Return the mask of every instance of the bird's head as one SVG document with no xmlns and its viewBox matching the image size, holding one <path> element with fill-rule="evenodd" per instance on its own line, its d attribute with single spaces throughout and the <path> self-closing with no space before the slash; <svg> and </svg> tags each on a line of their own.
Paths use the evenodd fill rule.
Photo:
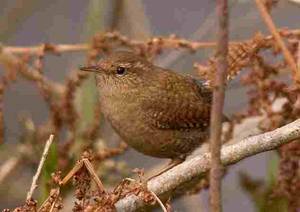
<svg viewBox="0 0 300 212">
<path fill-rule="evenodd" d="M 111 86 L 111 88 L 115 86 L 118 87 L 122 86 L 123 87 L 137 86 L 138 84 L 143 83 L 144 80 L 147 80 L 147 75 L 152 75 L 147 73 L 151 71 L 152 64 L 145 59 L 133 53 L 125 51 L 119 51 L 112 54 L 106 57 L 101 59 L 97 64 L 93 66 L 81 67 L 80 70 L 85 71 L 92 72 L 96 74 L 97 84 L 101 87 Z"/>
</svg>

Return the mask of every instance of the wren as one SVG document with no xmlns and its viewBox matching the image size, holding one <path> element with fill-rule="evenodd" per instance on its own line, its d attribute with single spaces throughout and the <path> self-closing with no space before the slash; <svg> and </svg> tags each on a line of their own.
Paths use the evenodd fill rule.
<svg viewBox="0 0 300 212">
<path fill-rule="evenodd" d="M 133 53 L 124 51 L 120 51 L 114 53 L 98 62 L 96 66 L 83 67 L 79 69 L 96 73 L 96 80 L 101 108 L 104 115 L 115 130 L 125 142 L 138 151 L 147 155 L 160 158 L 183 159 L 201 144 L 207 140 L 209 133 L 210 110 L 212 102 L 212 91 L 202 83 L 188 76 L 184 76 L 170 70 L 155 66 L 150 62 L 143 58 Z"/>
</svg>

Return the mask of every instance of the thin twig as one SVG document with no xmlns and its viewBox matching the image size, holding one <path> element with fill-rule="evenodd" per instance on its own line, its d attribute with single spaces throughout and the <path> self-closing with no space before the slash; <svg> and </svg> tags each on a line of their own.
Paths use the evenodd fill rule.
<svg viewBox="0 0 300 212">
<path fill-rule="evenodd" d="M 59 182 L 59 186 L 53 191 L 43 203 L 41 207 L 40 207 L 38 211 L 42 211 L 46 206 L 49 202 L 51 203 L 51 206 L 50 211 L 53 211 L 58 198 L 59 198 L 60 190 L 61 187 L 68 183 L 71 178 L 82 168 L 85 167 L 86 169 L 97 185 L 100 194 L 105 194 L 106 192 L 104 187 L 101 181 L 98 177 L 92 165 L 88 159 L 87 158 L 83 158 L 83 159 L 78 161 L 78 162 L 66 176 Z M 52 199 L 52 202 L 50 202 L 51 201 Z"/>
<path fill-rule="evenodd" d="M 93 179 L 97 186 L 99 190 L 99 193 L 106 193 L 105 190 L 105 189 L 101 181 L 97 175 L 91 163 L 88 159 L 84 158 L 86 159 L 83 159 L 83 162 L 90 175 Z"/>
<path fill-rule="evenodd" d="M 149 190 L 148 190 L 156 200 L 157 201 L 164 212 L 167 212 L 167 210 L 162 202 L 159 198 L 153 191 Z M 136 182 L 136 180 L 131 178 L 125 178 L 124 180 L 131 182 Z"/>
<path fill-rule="evenodd" d="M 218 212 L 222 210 L 221 201 L 221 187 L 222 167 L 220 157 L 221 141 L 222 123 L 223 115 L 223 111 L 225 92 L 225 83 L 227 75 L 228 61 L 227 63 L 228 45 L 228 9 L 227 0 L 217 0 L 217 10 L 219 22 L 218 36 L 217 57 L 217 69 L 215 77 L 216 83 L 213 88 L 213 103 L 211 113 L 211 120 L 210 124 L 211 128 L 210 134 L 211 152 L 212 158 L 211 162 L 210 179 L 210 207 L 211 211 Z"/>
<path fill-rule="evenodd" d="M 49 212 L 53 212 L 55 207 L 56 202 L 58 198 L 55 198 L 53 202 L 49 211 Z"/>
<path fill-rule="evenodd" d="M 221 160 L 223 165 L 226 166 L 239 162 L 241 160 L 259 153 L 275 149 L 300 137 L 300 118 L 298 120 L 269 132 L 246 138 L 235 144 L 223 146 L 221 152 Z M 180 164 L 157 177 L 151 180 L 147 184 L 147 188 L 152 191 L 158 196 L 172 192 L 178 187 L 182 188 L 183 185 L 191 180 L 201 176 L 207 172 L 210 168 L 211 155 L 208 153 L 197 156 Z M 134 195 L 130 195 L 120 200 L 115 204 L 118 211 L 134 211 L 145 206 L 145 204 L 142 199 Z"/>
<path fill-rule="evenodd" d="M 149 191 L 153 196 L 159 204 L 162 209 L 164 212 L 168 212 L 164 205 L 157 195 L 153 192 L 150 190 Z"/>
<path fill-rule="evenodd" d="M 69 171 L 67 175 L 60 181 L 59 185 L 62 186 L 66 184 L 78 171 L 82 168 L 84 164 L 83 160 L 81 160 L 71 169 L 73 170 Z"/>
<path fill-rule="evenodd" d="M 57 94 L 62 94 L 64 91 L 64 87 L 60 84 L 50 80 L 37 71 L 37 70 L 21 61 L 20 58 L 9 52 L 5 51 L 5 49 L 0 49 L 0 64 L 4 66 L 8 70 L 15 69 L 25 78 L 31 81 L 34 81 L 39 83 L 44 87 L 42 88 L 46 90 L 50 93 Z"/>
<path fill-rule="evenodd" d="M 29 47 L 21 47 L 15 46 L 17 47 L 11 46 L 4 47 L 4 50 L 7 52 L 18 54 L 22 54 L 26 53 L 31 54 L 37 54 L 42 51 L 44 51 L 48 53 L 55 53 L 68 52 L 85 51 L 89 49 L 91 47 L 87 44 L 83 44 L 60 44 L 54 45 L 56 44 L 43 44 L 35 46 Z M 45 45 L 46 45 L 47 48 L 45 48 Z"/>
<path fill-rule="evenodd" d="M 298 43 L 297 59 L 297 67 L 300 72 L 300 40 Z"/>
<path fill-rule="evenodd" d="M 192 41 L 172 36 L 166 37 L 155 37 L 145 41 L 137 40 L 131 40 L 127 38 L 127 37 L 117 33 L 108 32 L 100 35 L 102 38 L 113 43 L 119 42 L 121 46 L 128 46 L 135 47 L 152 43 L 162 42 L 164 48 L 171 48 L 178 47 L 176 48 L 190 49 L 195 50 L 203 48 L 214 48 L 218 45 L 214 42 L 210 42 L 208 41 L 204 42 Z M 16 46 L 1 46 L 1 51 L 8 53 L 22 54 L 26 53 L 33 54 L 39 54 L 42 50 L 46 53 L 57 53 L 70 52 L 85 51 L 90 50 L 91 46 L 85 43 L 80 43 L 78 44 L 43 44 L 35 46 L 28 46 L 24 47 Z M 289 30 L 288 33 L 296 35 L 300 35 L 300 29 L 296 29 L 294 30 Z M 247 40 L 242 40 L 240 41 L 231 41 L 229 45 L 234 45 L 239 43 L 249 41 Z M 267 39 L 273 39 L 273 35 L 269 35 L 264 38 Z"/>
<path fill-rule="evenodd" d="M 80 160 L 67 175 L 63 178 L 59 184 L 62 186 L 66 184 L 83 166 L 85 166 L 90 175 L 93 179 L 97 186 L 99 190 L 99 193 L 105 193 L 105 189 L 101 181 L 98 177 L 92 165 L 88 159 L 84 158 L 85 159 Z"/>
<path fill-rule="evenodd" d="M 44 202 L 42 204 L 38 210 L 37 211 L 39 212 L 44 211 L 46 210 L 44 210 L 48 203 L 52 204 L 51 205 L 51 209 L 54 202 L 54 204 L 55 204 L 60 194 L 60 189 L 59 187 L 55 189 L 54 189 Z"/>
<path fill-rule="evenodd" d="M 28 193 L 27 194 L 27 201 L 31 199 L 35 189 L 37 188 L 37 182 L 41 172 L 43 166 L 49 151 L 49 149 L 53 141 L 54 137 L 55 136 L 51 134 L 45 145 L 43 153 L 37 170 L 35 175 L 34 175 L 30 189 Z"/>
<path fill-rule="evenodd" d="M 22 156 L 15 156 L 13 157 L 12 157 L 5 161 L 1 167 L 0 168 L 0 184 L 4 183 L 3 182 L 12 171 L 15 170 L 18 165 L 22 160 Z"/>
<path fill-rule="evenodd" d="M 300 71 L 297 70 L 297 66 L 295 60 L 294 60 L 292 55 L 286 46 L 279 33 L 273 21 L 262 0 L 256 0 L 256 4 L 265 23 L 269 29 L 274 38 L 277 42 L 283 54 L 285 59 L 291 70 L 292 71 L 294 80 L 296 83 L 300 83 Z"/>
<path fill-rule="evenodd" d="M 147 45 L 151 45 L 155 44 L 162 45 L 166 48 L 175 48 L 173 47 L 181 48 L 185 48 L 194 50 L 202 48 L 209 48 L 217 46 L 215 42 L 203 42 L 191 41 L 171 35 L 168 37 L 154 37 L 145 41 L 139 40 L 132 40 L 127 37 L 116 32 L 109 32 L 98 35 L 104 41 L 114 43 L 118 43 L 122 46 L 133 47 L 137 47 Z M 42 51 L 46 53 L 57 53 L 68 52 L 81 51 L 85 51 L 90 50 L 91 46 L 87 44 L 82 43 L 80 44 L 42 44 L 37 46 L 25 47 L 2 46 L 2 51 L 9 53 L 13 53 L 22 54 L 27 53 L 34 54 L 38 54 Z"/>
<path fill-rule="evenodd" d="M 216 20 L 215 19 L 215 12 L 213 9 L 206 17 L 204 21 L 195 32 L 191 35 L 190 40 L 202 40 L 203 37 L 208 34 L 215 24 Z M 167 67 L 171 67 L 171 66 L 174 62 L 179 60 L 179 58 L 180 58 L 187 53 L 187 52 L 183 50 L 181 51 L 173 51 L 168 54 L 161 59 L 158 60 L 158 65 L 160 66 Z M 233 0 L 232 2 L 231 0 L 230 8 L 234 7 L 238 1 L 239 0 Z M 211 47 L 215 47 L 216 46 L 216 42 L 214 46 Z"/>
<path fill-rule="evenodd" d="M 26 147 L 28 146 L 22 145 L 17 148 L 16 154 L 17 155 L 13 156 L 4 162 L 3 163 L 0 168 L 0 186 L 9 175 L 12 171 L 17 170 L 16 168 L 22 161 L 22 160 L 27 153 L 28 155 L 29 150 L 30 149 Z"/>
</svg>

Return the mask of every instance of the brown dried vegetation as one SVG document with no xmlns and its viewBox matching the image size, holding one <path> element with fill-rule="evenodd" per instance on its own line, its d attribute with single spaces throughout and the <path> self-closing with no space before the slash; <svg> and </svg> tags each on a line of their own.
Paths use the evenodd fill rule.
<svg viewBox="0 0 300 212">
<path fill-rule="evenodd" d="M 3 96 L 10 85 L 23 78 L 28 80 L 35 85 L 49 108 L 49 118 L 44 124 L 37 126 L 28 118 L 24 120 L 25 125 L 24 144 L 33 152 L 33 146 L 43 146 L 41 142 L 46 140 L 50 134 L 58 135 L 65 135 L 61 141 L 57 142 L 58 148 L 58 164 L 57 169 L 65 173 L 74 165 L 74 160 L 81 158 L 63 180 L 58 172 L 52 175 L 53 188 L 44 203 L 37 210 L 38 204 L 36 200 L 27 201 L 24 206 L 15 209 L 14 211 L 57 211 L 63 207 L 61 190 L 72 177 L 75 190 L 74 195 L 76 199 L 73 209 L 75 211 L 115 211 L 114 203 L 127 195 L 134 194 L 140 197 L 148 204 L 154 204 L 156 200 L 151 192 L 146 189 L 142 181 L 131 181 L 125 179 L 113 189 L 104 189 L 102 182 L 96 174 L 98 169 L 105 161 L 123 153 L 126 149 L 126 145 L 122 143 L 115 148 L 107 147 L 102 140 L 99 132 L 101 108 L 95 106 L 94 120 L 83 128 L 80 123 L 84 118 L 80 113 L 75 103 L 75 94 L 81 88 L 83 83 L 89 76 L 74 69 L 67 77 L 64 83 L 58 83 L 48 79 L 43 72 L 44 67 L 43 61 L 47 53 L 53 53 L 59 55 L 68 50 L 60 45 L 44 44 L 42 46 L 24 49 L 9 47 L 2 47 L 0 54 L 0 62 L 5 69 L 0 81 L 0 142 L 3 142 Z M 229 67 L 228 81 L 234 80 L 237 75 L 241 75 L 239 79 L 242 85 L 248 88 L 249 103 L 247 110 L 232 115 L 232 125 L 241 122 L 244 118 L 259 115 L 264 117 L 259 126 L 264 131 L 275 129 L 300 117 L 300 102 L 299 87 L 285 62 L 279 56 L 281 52 L 273 36 L 267 36 L 257 33 L 252 39 L 240 42 L 234 42 L 230 44 L 228 61 Z M 87 63 L 94 63 L 97 58 L 118 48 L 125 47 L 139 54 L 152 59 L 166 49 L 185 49 L 195 52 L 202 48 L 213 47 L 215 43 L 203 43 L 190 41 L 173 36 L 152 38 L 148 41 L 140 41 L 132 40 L 116 32 L 95 34 L 90 45 L 79 44 L 69 48 L 75 51 L 88 50 Z M 300 187 L 299 163 L 300 159 L 300 145 L 299 140 L 278 149 L 280 157 L 278 185 L 273 193 L 284 196 L 288 199 L 291 210 L 299 207 Z M 286 30 L 280 30 L 280 34 L 285 40 L 286 45 L 296 61 L 300 60 L 297 55 L 300 43 L 300 30 Z M 194 64 L 198 74 L 213 85 L 216 59 L 214 55 L 208 61 L 207 65 Z M 279 109 L 273 107 L 279 99 L 284 99 L 284 103 Z M 95 145 L 96 141 L 103 143 L 102 149 L 98 149 Z M 267 59 L 271 52 L 273 56 L 272 63 Z M 71 155 L 75 147 L 77 152 L 77 156 Z M 288 76 L 288 80 L 282 80 L 281 76 Z M 31 153 L 22 153 L 28 157 Z M 199 187 L 207 187 L 207 183 Z M 94 169 L 90 163 L 93 162 Z"/>
</svg>

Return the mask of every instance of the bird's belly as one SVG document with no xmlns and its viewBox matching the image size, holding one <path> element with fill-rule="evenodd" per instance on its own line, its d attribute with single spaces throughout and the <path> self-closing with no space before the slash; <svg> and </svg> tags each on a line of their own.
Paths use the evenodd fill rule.
<svg viewBox="0 0 300 212">
<path fill-rule="evenodd" d="M 155 157 L 166 158 L 175 158 L 187 155 L 200 145 L 205 141 L 207 137 L 207 133 L 198 131 L 185 132 L 170 130 L 153 129 L 145 127 L 138 126 L 132 130 L 136 130 L 134 132 L 122 131 L 122 129 L 116 129 L 119 133 L 125 142 L 130 146 L 136 150 L 144 154 Z"/>
<path fill-rule="evenodd" d="M 146 114 L 141 110 L 133 106 L 119 107 L 112 107 L 111 104 L 108 110 L 103 104 L 103 111 L 106 116 L 115 130 L 126 143 L 137 151 L 150 156 L 164 158 L 176 158 L 183 155 L 187 155 L 189 153 L 206 140 L 207 132 L 200 129 L 196 129 L 183 131 L 171 129 L 159 129 L 153 126 L 146 121 Z M 118 110 L 126 108 L 126 111 Z"/>
</svg>

